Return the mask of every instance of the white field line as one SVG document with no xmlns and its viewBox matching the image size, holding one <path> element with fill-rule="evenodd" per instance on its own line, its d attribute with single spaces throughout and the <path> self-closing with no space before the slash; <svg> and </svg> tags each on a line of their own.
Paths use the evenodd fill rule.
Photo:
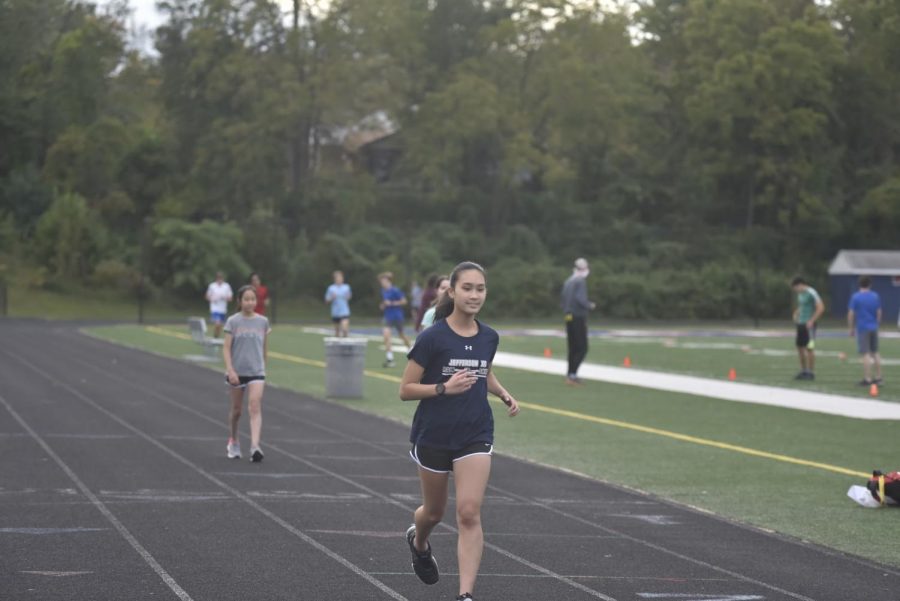
<svg viewBox="0 0 900 601">
<path fill-rule="evenodd" d="M 873 420 L 900 420 L 900 403 L 863 399 L 853 397 L 726 381 L 630 368 L 583 364 L 579 370 L 579 375 L 582 379 L 627 385 L 739 402 L 775 406 L 853 418 Z M 493 365 L 504 367 L 562 376 L 566 373 L 567 363 L 559 359 L 543 358 L 511 353 L 498 352 Z"/>
<path fill-rule="evenodd" d="M 579 368 L 579 376 L 583 379 L 693 395 L 730 401 L 773 406 L 838 416 L 870 420 L 900 420 L 900 403 L 865 399 L 854 397 L 735 382 L 631 368 L 617 367 L 585 363 Z M 497 352 L 494 362 L 495 366 L 555 375 L 564 377 L 567 367 L 567 361 L 513 353 Z M 308 333 L 326 333 L 330 331 L 322 328 L 304 328 Z M 398 353 L 407 353 L 406 346 L 396 345 L 392 349 Z M 374 340 L 381 340 L 380 336 L 369 336 Z"/>
</svg>

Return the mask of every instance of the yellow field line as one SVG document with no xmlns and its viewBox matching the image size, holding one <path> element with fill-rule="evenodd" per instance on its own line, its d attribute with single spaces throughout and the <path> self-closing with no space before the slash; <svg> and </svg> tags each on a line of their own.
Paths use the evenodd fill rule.
<svg viewBox="0 0 900 601">
<path fill-rule="evenodd" d="M 869 478 L 871 474 L 829 464 L 812 461 L 688 435 L 662 429 L 565 410 L 529 402 L 519 402 L 520 408 L 527 409 L 573 419 L 635 431 L 690 443 L 791 464 L 804 466 L 856 477 Z M 268 356 L 291 362 L 323 368 L 327 365 L 323 362 L 271 351 Z M 189 335 L 151 326 L 145 327 L 148 332 L 184 339 L 192 339 Z M 400 384 L 401 378 L 394 376 L 365 369 L 365 375 Z"/>
<path fill-rule="evenodd" d="M 309 359 L 293 355 L 272 351 L 267 352 L 270 357 L 290 362 L 305 365 L 322 368 L 326 367 L 326 363 L 322 361 Z M 164 328 L 153 326 L 145 326 L 145 331 L 156 334 L 175 338 L 183 340 L 193 340 L 190 335 Z M 365 375 L 375 378 L 397 383 L 400 383 L 400 378 L 391 375 L 369 370 L 364 370 Z"/>
<path fill-rule="evenodd" d="M 177 332 L 172 331 L 167 329 L 154 326 L 145 326 L 145 331 L 156 334 L 177 338 L 185 340 L 192 340 L 191 336 L 183 333 Z"/>
<path fill-rule="evenodd" d="M 520 407 L 533 410 L 590 422 L 646 433 L 690 443 L 726 450 L 748 455 L 799 465 L 816 468 L 841 474 L 865 478 L 869 478 L 871 474 L 829 464 L 801 459 L 793 457 L 692 436 L 661 429 L 564 410 L 526 402 L 519 402 Z"/>
<path fill-rule="evenodd" d="M 268 356 L 290 362 L 323 368 L 326 368 L 326 363 L 322 361 L 309 359 L 277 352 L 269 351 Z M 364 370 L 364 374 L 368 376 L 392 382 L 398 383 L 402 380 L 395 376 L 369 370 Z"/>
<path fill-rule="evenodd" d="M 309 359 L 273 351 L 268 351 L 268 356 L 274 358 L 290 362 L 311 366 L 322 368 L 326 367 L 326 363 L 322 361 Z"/>
</svg>

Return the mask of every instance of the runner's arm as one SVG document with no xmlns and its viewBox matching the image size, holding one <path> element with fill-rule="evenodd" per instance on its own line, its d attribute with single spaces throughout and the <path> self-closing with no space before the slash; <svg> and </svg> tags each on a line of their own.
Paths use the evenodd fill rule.
<svg viewBox="0 0 900 601">
<path fill-rule="evenodd" d="M 508 413 L 510 417 L 513 417 L 519 413 L 519 408 L 516 399 L 502 386 L 492 370 L 488 372 L 487 381 L 488 391 L 493 394 L 499 397 L 504 404 L 508 406 Z"/>
<path fill-rule="evenodd" d="M 226 332 L 224 336 L 223 345 L 223 357 L 226 369 L 226 378 L 233 384 L 238 384 L 238 377 L 233 368 L 232 358 L 231 353 L 232 335 L 230 332 Z"/>
<path fill-rule="evenodd" d="M 818 320 L 823 314 L 825 310 L 825 306 L 823 301 L 821 299 L 817 299 L 816 304 L 816 308 L 812 320 L 814 322 Z"/>
<path fill-rule="evenodd" d="M 400 399 L 405 401 L 418 400 L 438 396 L 436 384 L 424 384 L 420 382 L 425 369 L 413 359 L 409 359 L 401 380 L 401 384 L 399 392 Z M 471 388 L 477 378 L 474 372 L 467 370 L 457 370 L 445 383 L 445 394 L 450 395 L 460 394 Z"/>
</svg>

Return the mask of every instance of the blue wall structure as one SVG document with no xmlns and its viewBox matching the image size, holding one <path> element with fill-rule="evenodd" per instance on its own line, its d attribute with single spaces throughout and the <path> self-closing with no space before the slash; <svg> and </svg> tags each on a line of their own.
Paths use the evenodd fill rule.
<svg viewBox="0 0 900 601">
<path fill-rule="evenodd" d="M 881 297 L 883 314 L 882 327 L 890 327 L 898 323 L 898 313 L 900 313 L 900 285 L 895 285 L 894 278 L 890 276 L 880 275 L 871 275 L 872 285 L 872 290 L 878 293 Z M 858 275 L 829 275 L 831 298 L 831 313 L 836 317 L 845 316 L 850 298 L 858 289 Z"/>
</svg>

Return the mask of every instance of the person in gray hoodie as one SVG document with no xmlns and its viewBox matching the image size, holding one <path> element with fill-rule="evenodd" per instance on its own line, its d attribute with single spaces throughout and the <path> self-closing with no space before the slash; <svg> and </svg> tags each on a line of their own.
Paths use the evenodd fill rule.
<svg viewBox="0 0 900 601">
<path fill-rule="evenodd" d="M 587 320 L 588 312 L 595 308 L 595 304 L 588 299 L 586 279 L 590 272 L 587 260 L 583 258 L 579 258 L 574 261 L 573 273 L 564 283 L 561 295 L 561 302 L 564 313 L 566 325 L 568 357 L 568 370 L 566 378 L 566 385 L 580 385 L 582 381 L 577 377 L 577 372 L 588 351 L 588 339 Z"/>
</svg>

